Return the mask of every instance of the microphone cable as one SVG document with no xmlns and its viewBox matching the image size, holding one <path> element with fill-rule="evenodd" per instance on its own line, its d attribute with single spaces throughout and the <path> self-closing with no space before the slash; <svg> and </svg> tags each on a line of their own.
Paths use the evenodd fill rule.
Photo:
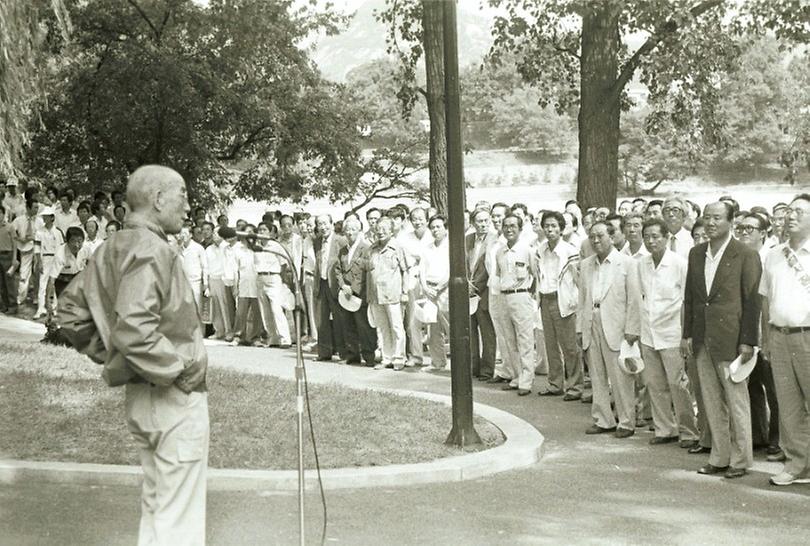
<svg viewBox="0 0 810 546">
<path fill-rule="evenodd" d="M 302 362 L 305 398 L 308 422 L 309 422 L 310 436 L 312 443 L 318 482 L 321 500 L 323 521 L 321 537 L 321 546 L 324 546 L 326 540 L 327 522 L 328 521 L 327 506 L 323 484 L 320 465 L 313 424 L 310 403 L 306 365 Z"/>
</svg>

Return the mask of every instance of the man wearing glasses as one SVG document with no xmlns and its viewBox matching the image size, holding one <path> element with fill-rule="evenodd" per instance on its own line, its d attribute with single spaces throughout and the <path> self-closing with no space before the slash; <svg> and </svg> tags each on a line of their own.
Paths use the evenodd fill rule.
<svg viewBox="0 0 810 546">
<path fill-rule="evenodd" d="M 784 230 L 789 240 L 773 248 L 766 257 L 759 292 L 763 298 L 763 324 L 768 324 L 763 329 L 762 351 L 770 357 L 780 412 L 780 444 L 787 458 L 783 472 L 770 478 L 771 485 L 786 486 L 795 483 L 810 483 L 810 413 L 807 406 L 810 400 L 810 293 L 810 193 L 797 196 L 786 210 Z"/>
<path fill-rule="evenodd" d="M 688 230 L 684 228 L 684 224 L 689 208 L 687 203 L 681 198 L 676 196 L 665 199 L 662 210 L 663 217 L 669 232 L 667 248 L 684 258 L 687 259 L 690 251 L 693 245 L 693 240 Z"/>
</svg>

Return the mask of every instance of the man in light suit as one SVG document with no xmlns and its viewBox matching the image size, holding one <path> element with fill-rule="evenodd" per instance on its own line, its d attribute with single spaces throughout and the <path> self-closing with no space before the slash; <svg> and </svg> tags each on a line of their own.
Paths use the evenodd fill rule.
<svg viewBox="0 0 810 546">
<path fill-rule="evenodd" d="M 707 205 L 703 218 L 708 241 L 690 250 L 684 298 L 684 321 L 681 348 L 685 358 L 695 354 L 706 413 L 712 436 L 712 448 L 708 464 L 697 470 L 701 474 L 724 474 L 726 478 L 742 477 L 753 463 L 751 432 L 750 404 L 746 381 L 735 383 L 729 378 L 729 365 L 739 354 L 745 362 L 753 356 L 753 346 L 758 345 L 761 303 L 758 291 L 762 268 L 756 251 L 733 239 L 730 231 L 734 213 L 732 206 L 722 201 Z"/>
<path fill-rule="evenodd" d="M 623 338 L 632 344 L 638 340 L 640 331 L 639 310 L 639 287 L 633 259 L 617 251 L 612 242 L 614 227 L 603 221 L 598 221 L 590 229 L 589 240 L 596 254 L 581 261 L 579 300 L 579 310 L 576 324 L 577 336 L 588 360 L 593 390 L 592 415 L 596 423 L 586 430 L 586 434 L 598 434 L 615 431 L 616 438 L 627 438 L 635 433 L 635 382 L 633 376 L 621 370 L 618 365 L 619 350 Z M 611 389 L 618 416 L 618 428 L 611 407 Z"/>
<path fill-rule="evenodd" d="M 343 236 L 334 233 L 331 215 L 322 215 L 317 217 L 316 222 L 317 228 L 320 235 L 320 245 L 316 248 L 314 298 L 320 303 L 319 310 L 318 330 L 319 334 L 317 360 L 329 362 L 336 351 L 342 359 L 345 358 L 345 346 L 342 325 L 340 319 L 343 315 L 342 310 L 337 300 L 337 296 L 339 288 L 336 269 L 340 252 L 348 244 Z"/>
<path fill-rule="evenodd" d="M 467 273 L 470 280 L 469 293 L 470 298 L 476 296 L 480 298 L 476 312 L 471 317 L 471 355 L 472 375 L 483 381 L 492 379 L 494 372 L 496 349 L 496 337 L 493 323 L 489 310 L 489 292 L 488 287 L 489 275 L 486 268 L 486 257 L 487 249 L 498 240 L 498 234 L 492 230 L 489 210 L 481 208 L 471 213 L 471 221 L 476 231 L 467 235 L 465 239 L 467 262 Z"/>
<path fill-rule="evenodd" d="M 377 345 L 377 335 L 375 329 L 371 327 L 368 321 L 368 310 L 366 280 L 366 273 L 368 265 L 368 252 L 370 245 L 362 235 L 362 227 L 359 220 L 354 217 L 349 217 L 343 223 L 343 233 L 346 237 L 348 244 L 340 249 L 339 261 L 337 269 L 337 276 L 339 288 L 345 295 L 359 297 L 362 301 L 360 308 L 353 312 L 343 310 L 343 316 L 347 319 L 343 322 L 346 348 L 346 364 L 360 364 L 362 360 L 368 368 L 375 365 L 374 358 Z"/>
</svg>

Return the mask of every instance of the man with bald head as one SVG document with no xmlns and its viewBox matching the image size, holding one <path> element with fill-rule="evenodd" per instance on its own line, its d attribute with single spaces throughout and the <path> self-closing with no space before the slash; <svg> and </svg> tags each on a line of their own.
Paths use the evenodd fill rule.
<svg viewBox="0 0 810 546">
<path fill-rule="evenodd" d="M 205 543 L 206 475 L 209 439 L 209 425 L 206 381 L 207 355 L 203 342 L 203 330 L 191 287 L 183 268 L 183 257 L 167 242 L 167 236 L 179 234 L 189 207 L 184 180 L 177 172 L 166 167 L 151 165 L 138 168 L 129 178 L 126 199 L 132 211 L 126 218 L 126 228 L 99 248 L 85 270 L 74 279 L 60 297 L 59 316 L 63 331 L 74 347 L 95 361 L 104 364 L 102 375 L 110 386 L 125 386 L 127 425 L 137 444 L 144 475 L 138 544 L 200 545 Z"/>
</svg>

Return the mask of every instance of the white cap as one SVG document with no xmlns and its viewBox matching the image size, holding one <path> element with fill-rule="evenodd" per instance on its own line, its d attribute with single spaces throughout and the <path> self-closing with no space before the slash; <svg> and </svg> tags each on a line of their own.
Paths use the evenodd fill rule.
<svg viewBox="0 0 810 546">
<path fill-rule="evenodd" d="M 51 216 L 55 215 L 55 211 L 53 207 L 49 206 L 45 206 L 39 211 L 38 215 L 41 216 L 51 215 Z"/>
</svg>

